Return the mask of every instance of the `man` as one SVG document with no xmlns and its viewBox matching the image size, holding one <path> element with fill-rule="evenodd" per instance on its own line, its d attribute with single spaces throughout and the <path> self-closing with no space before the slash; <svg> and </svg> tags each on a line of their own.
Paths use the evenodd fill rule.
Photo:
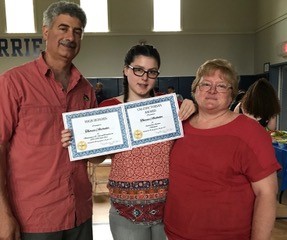
<svg viewBox="0 0 287 240">
<path fill-rule="evenodd" d="M 165 93 L 160 91 L 159 88 L 160 87 L 154 87 L 154 90 L 155 96 L 160 96 L 165 94 Z"/>
<path fill-rule="evenodd" d="M 176 89 L 172 86 L 168 86 L 167 91 L 168 94 L 172 93 L 176 93 L 175 90 Z M 179 101 L 183 101 L 183 98 L 181 94 L 176 94 L 177 98 Z"/>
<path fill-rule="evenodd" d="M 43 15 L 43 37 L 46 42 L 46 50 L 36 60 L 7 71 L 0 76 L 0 171 L 0 239 L 9 240 L 39 240 L 49 239 L 58 240 L 66 239 L 71 240 L 92 240 L 92 195 L 91 185 L 87 176 L 86 161 L 70 162 L 67 149 L 62 148 L 61 139 L 61 131 L 64 127 L 62 121 L 62 112 L 87 109 L 95 107 L 96 102 L 93 88 L 72 63 L 80 50 L 86 19 L 85 14 L 78 4 L 60 1 L 50 5 Z"/>
<path fill-rule="evenodd" d="M 96 96 L 97 104 L 100 104 L 103 100 L 107 99 L 106 98 L 103 91 L 103 83 L 99 82 L 98 81 L 95 85 L 95 92 Z"/>
</svg>

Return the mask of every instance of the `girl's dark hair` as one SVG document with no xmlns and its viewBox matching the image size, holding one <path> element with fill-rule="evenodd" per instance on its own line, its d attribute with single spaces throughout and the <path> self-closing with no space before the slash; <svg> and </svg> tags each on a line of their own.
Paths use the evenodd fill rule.
<svg viewBox="0 0 287 240">
<path fill-rule="evenodd" d="M 242 99 L 242 106 L 244 110 L 248 113 L 252 115 L 256 118 L 269 119 L 275 116 L 280 113 L 280 103 L 277 95 L 276 92 L 273 87 L 267 79 L 263 78 L 261 78 L 251 85 L 246 92 L 243 98 Z"/>
<path fill-rule="evenodd" d="M 159 69 L 161 62 L 159 52 L 158 53 L 157 49 L 150 45 L 136 45 L 132 47 L 127 53 L 124 60 L 124 65 L 125 67 L 129 65 L 134 61 L 135 57 L 140 56 L 152 57 L 153 58 L 157 61 L 158 67 Z M 127 77 L 124 73 L 123 78 L 123 88 L 124 98 L 124 102 L 127 102 L 129 95 L 129 90 Z M 150 92 L 150 96 L 153 97 L 154 95 L 154 93 L 153 88 Z"/>
</svg>

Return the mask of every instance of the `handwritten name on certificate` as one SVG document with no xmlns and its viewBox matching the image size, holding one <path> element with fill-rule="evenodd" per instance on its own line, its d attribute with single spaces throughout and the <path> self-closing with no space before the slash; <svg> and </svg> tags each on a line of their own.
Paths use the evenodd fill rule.
<svg viewBox="0 0 287 240">
<path fill-rule="evenodd" d="M 69 153 L 71 161 L 77 160 L 129 150 L 133 148 L 155 143 L 179 138 L 183 136 L 182 124 L 178 117 L 178 102 L 175 94 L 169 94 L 156 97 L 117 105 L 108 107 L 63 113 L 64 126 L 72 131 L 73 138 L 69 147 Z"/>
</svg>

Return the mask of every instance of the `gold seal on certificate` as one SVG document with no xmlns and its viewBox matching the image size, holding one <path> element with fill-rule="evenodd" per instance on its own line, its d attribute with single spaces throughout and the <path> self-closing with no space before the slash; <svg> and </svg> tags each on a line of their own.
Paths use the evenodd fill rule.
<svg viewBox="0 0 287 240">
<path fill-rule="evenodd" d="M 87 143 L 84 141 L 80 141 L 79 143 L 78 141 L 77 148 L 80 150 L 85 150 L 87 147 Z"/>
<path fill-rule="evenodd" d="M 134 134 L 135 139 L 141 139 L 143 136 L 143 132 L 140 130 L 136 130 L 135 129 Z"/>
</svg>

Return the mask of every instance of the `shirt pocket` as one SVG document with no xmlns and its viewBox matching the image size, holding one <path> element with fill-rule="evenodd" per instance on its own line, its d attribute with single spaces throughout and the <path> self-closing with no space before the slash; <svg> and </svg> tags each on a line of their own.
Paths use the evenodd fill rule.
<svg viewBox="0 0 287 240">
<path fill-rule="evenodd" d="M 28 144 L 33 146 L 37 146 L 42 145 L 40 146 L 59 144 L 61 139 L 61 130 L 64 129 L 62 118 L 62 114 L 63 110 L 61 107 L 49 106 L 34 106 L 30 107 L 26 107 L 22 108 L 22 117 L 26 135 L 26 140 Z"/>
</svg>

